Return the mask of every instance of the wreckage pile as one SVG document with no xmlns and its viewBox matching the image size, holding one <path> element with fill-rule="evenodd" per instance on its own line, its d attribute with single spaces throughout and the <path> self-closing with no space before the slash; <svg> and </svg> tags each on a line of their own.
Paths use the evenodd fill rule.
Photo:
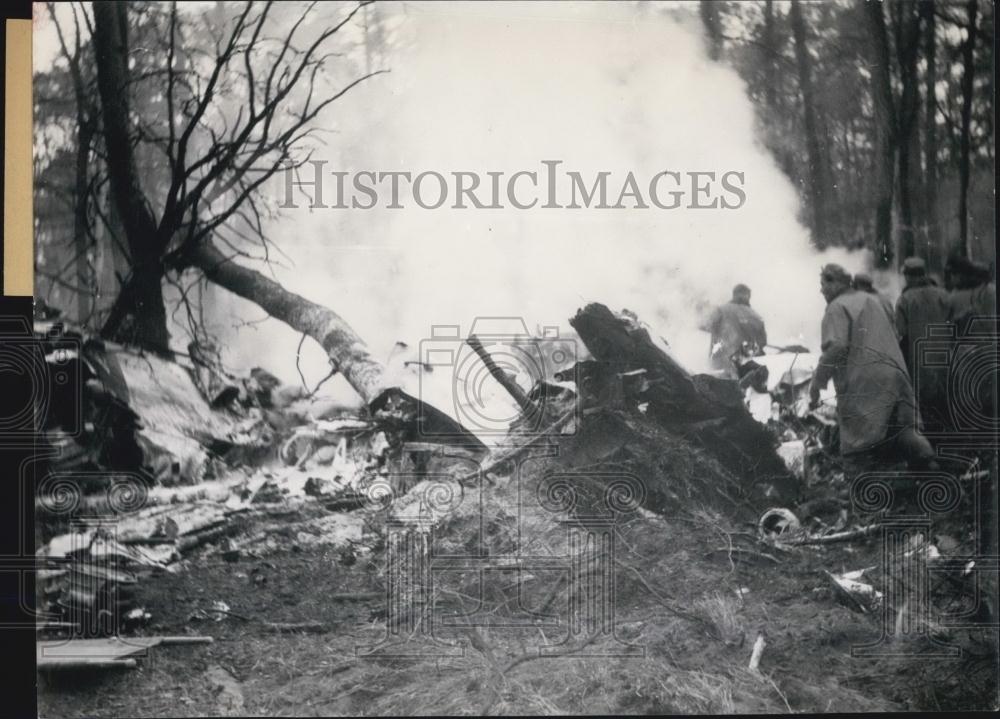
<svg viewBox="0 0 1000 719">
<path fill-rule="evenodd" d="M 170 572 L 184 556 L 201 547 L 228 562 L 323 542 L 342 551 L 345 566 L 364 554 L 378 567 L 393 547 L 382 538 L 387 519 L 431 521 L 442 552 L 517 571 L 518 596 L 542 612 L 566 602 L 578 589 L 570 582 L 544 583 L 544 570 L 521 570 L 522 555 L 556 557 L 566 554 L 566 530 L 589 518 L 611 516 L 625 546 L 614 559 L 623 571 L 618 596 L 626 601 L 651 592 L 676 616 L 698 627 L 706 622 L 650 585 L 653 576 L 682 578 L 687 570 L 679 558 L 707 552 L 707 557 L 772 566 L 818 553 L 813 563 L 822 568 L 824 547 L 874 534 L 879 528 L 871 518 L 851 516 L 847 488 L 822 439 L 830 425 L 795 410 L 809 375 L 787 371 L 768 384 L 781 410 L 761 421 L 749 413 L 743 390 L 736 382 L 687 373 L 634 315 L 592 303 L 570 320 L 581 342 L 573 362 L 523 388 L 494 365 L 490 371 L 522 411 L 498 446 L 490 450 L 450 417 L 434 409 L 388 399 L 366 410 L 316 413 L 278 397 L 282 388 L 251 374 L 253 391 L 215 370 L 225 381 L 197 380 L 198 370 L 122 350 L 96 352 L 83 343 L 87 374 L 126 378 L 115 392 L 95 392 L 89 401 L 106 413 L 72 441 L 98 450 L 89 461 L 102 467 L 102 456 L 131 457 L 132 471 L 149 483 L 141 490 L 127 492 L 128 466 L 106 466 L 102 492 L 83 494 L 55 519 L 113 516 L 113 533 L 89 523 L 51 541 L 38 552 L 51 570 L 39 587 L 55 619 L 106 633 L 143 620 L 145 609 L 130 603 L 130 588 L 151 572 Z M 850 571 L 822 570 L 827 591 L 855 612 L 872 615 L 900 596 L 875 566 Z M 476 609 L 461 598 L 510 592 L 508 575 L 469 565 L 435 588 L 433 600 L 464 615 Z M 109 442 L 146 434 L 137 454 L 100 453 L 97 426 L 126 429 L 101 435 Z M 167 471 L 149 471 L 150 463 L 174 432 L 182 435 Z M 903 549 L 933 563 L 946 551 L 926 535 Z M 147 387 L 159 374 L 143 370 L 148 365 L 170 373 L 171 388 Z M 723 538 L 718 545 L 704 545 L 704 535 L 677 531 L 677 522 Z M 39 495 L 39 507 L 53 513 L 59 494 Z M 949 580 L 963 584 L 970 573 L 958 567 Z M 108 612 L 126 621 L 109 627 Z M 481 344 L 475 350 L 484 361 L 490 355 Z M 108 354 L 129 356 L 111 364 Z"/>
<path fill-rule="evenodd" d="M 359 507 L 358 484 L 385 474 L 386 439 L 375 423 L 337 405 L 310 402 L 299 389 L 284 387 L 266 371 L 257 368 L 241 380 L 222 370 L 212 350 L 192 345 L 185 365 L 181 356 L 167 357 L 102 341 L 60 321 L 36 321 L 35 338 L 40 349 L 36 370 L 46 375 L 54 393 L 38 413 L 44 419 L 35 502 L 39 565 L 38 604 L 47 618 L 44 628 L 74 628 L 87 634 L 107 634 L 143 621 L 143 611 L 129 599 L 136 583 L 151 572 L 166 571 L 184 555 L 205 544 L 229 544 L 229 537 L 245 529 L 252 517 L 283 518 L 298 514 L 306 499 L 314 496 L 333 510 Z M 248 546 L 263 539 L 261 531 L 244 538 Z M 357 535 L 356 521 L 338 533 Z"/>
</svg>

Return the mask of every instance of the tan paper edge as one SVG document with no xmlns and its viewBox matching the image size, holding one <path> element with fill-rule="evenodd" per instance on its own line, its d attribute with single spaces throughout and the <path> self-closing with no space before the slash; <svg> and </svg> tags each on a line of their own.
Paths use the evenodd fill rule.
<svg viewBox="0 0 1000 719">
<path fill-rule="evenodd" d="M 5 64 L 4 179 L 4 222 L 3 293 L 9 296 L 29 296 L 33 295 L 32 114 L 32 21 L 24 19 L 7 19 L 5 28 L 6 50 Z"/>
</svg>

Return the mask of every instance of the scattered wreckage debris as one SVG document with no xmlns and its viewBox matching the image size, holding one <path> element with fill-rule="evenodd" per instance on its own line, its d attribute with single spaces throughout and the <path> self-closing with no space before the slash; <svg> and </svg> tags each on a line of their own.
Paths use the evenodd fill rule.
<svg viewBox="0 0 1000 719">
<path fill-rule="evenodd" d="M 129 550 L 143 550 L 167 568 L 186 552 L 205 543 L 216 544 L 207 553 L 235 563 L 265 547 L 290 552 L 313 541 L 345 543 L 353 564 L 363 535 L 364 512 L 353 511 L 372 506 L 369 490 L 376 484 L 392 484 L 393 517 L 419 511 L 424 478 L 442 467 L 457 496 L 479 477 L 500 488 L 522 455 L 542 445 L 560 445 L 560 460 L 572 467 L 617 466 L 652 468 L 648 502 L 643 507 L 663 514 L 671 507 L 698 502 L 710 506 L 725 497 L 728 508 L 752 513 L 744 528 L 756 547 L 716 547 L 711 553 L 735 561 L 773 567 L 792 558 L 823 556 L 827 545 L 872 537 L 880 525 L 848 528 L 845 519 L 832 526 L 822 525 L 797 502 L 804 486 L 838 483 L 818 437 L 830 427 L 820 419 L 779 413 L 769 422 L 757 422 L 747 409 L 737 383 L 685 372 L 632 315 L 612 313 L 603 305 L 589 305 L 574 318 L 576 328 L 589 353 L 551 377 L 538 377 L 530 388 L 505 375 L 507 389 L 523 412 L 511 425 L 502 450 L 493 451 L 451 417 L 410 400 L 413 396 L 387 391 L 362 410 L 333 417 L 297 416 L 271 438 L 279 465 L 270 463 L 237 473 L 231 466 L 225 477 L 192 486 L 152 487 L 147 494 L 147 507 L 121 517 L 117 542 Z M 870 614 L 884 606 L 885 596 L 876 587 L 879 580 L 816 570 L 839 599 L 852 610 Z M 224 605 L 198 612 L 199 619 L 247 621 L 267 633 L 319 633 L 334 630 L 336 621 L 277 622 L 237 615 Z M 763 630 L 757 636 L 749 668 L 757 673 L 765 644 Z M 499 368 L 480 341 L 478 355 L 496 379 Z M 759 509 L 785 500 L 793 510 L 776 507 L 752 529 Z M 267 576 L 247 570 L 253 588 L 267 584 Z M 126 574 L 102 574 L 127 587 Z M 218 397 L 225 397 L 225 383 L 214 379 Z M 56 571 L 86 575 L 64 563 Z M 237 535 L 252 519 L 254 526 L 243 537 Z M 564 588 L 553 590 L 546 607 L 557 598 Z M 225 411 L 206 399 L 209 412 Z M 78 553 L 70 559 L 83 564 L 87 556 Z M 332 594 L 328 601 L 353 601 Z M 379 592 L 362 599 L 384 598 Z M 672 492 L 673 503 L 661 501 Z"/>
<path fill-rule="evenodd" d="M 216 476 L 227 465 L 258 462 L 271 446 L 273 433 L 259 409 L 267 393 L 256 382 L 244 381 L 206 399 L 196 379 L 198 364 L 182 365 L 182 356 L 168 357 L 151 351 L 144 352 L 95 338 L 63 322 L 35 321 L 35 339 L 54 349 L 46 355 L 47 368 L 59 381 L 52 383 L 65 393 L 51 403 L 59 409 L 45 413 L 44 445 L 48 447 L 52 469 L 61 472 L 114 471 L 140 474 L 149 478 L 148 486 L 191 484 Z"/>
<path fill-rule="evenodd" d="M 836 594 L 838 601 L 845 604 L 852 610 L 867 614 L 876 612 L 881 608 L 884 595 L 872 585 L 859 581 L 866 571 L 865 569 L 836 575 L 824 570 L 823 574 L 827 577 Z"/>
<path fill-rule="evenodd" d="M 796 515 L 789 510 L 784 508 L 771 508 L 764 512 L 761 516 L 758 522 L 758 531 L 761 537 L 769 538 L 773 538 L 786 532 L 794 532 L 800 529 L 801 525 Z"/>
<path fill-rule="evenodd" d="M 759 673 L 759 665 L 764 649 L 766 646 L 766 641 L 763 633 L 759 633 L 754 642 L 750 660 L 748 664 L 748 670 L 755 673 Z"/>
<path fill-rule="evenodd" d="M 231 610 L 227 603 L 220 601 L 215 601 L 210 609 L 200 609 L 190 615 L 189 620 L 194 621 L 214 620 L 219 623 L 229 617 L 246 622 L 251 622 L 265 631 L 273 633 L 325 633 L 331 630 L 336 623 L 325 623 L 317 621 L 289 622 L 277 622 L 249 617 L 245 615 Z"/>
<path fill-rule="evenodd" d="M 112 536 L 97 528 L 59 536 L 39 551 L 37 579 L 44 616 L 54 618 L 53 622 L 42 622 L 45 629 L 60 629 L 69 624 L 89 634 L 109 634 L 118 630 L 120 623 L 135 609 L 132 598 L 135 586 L 141 577 L 149 572 L 167 571 L 167 565 L 160 553 L 122 543 Z"/>
<path fill-rule="evenodd" d="M 199 644 L 209 644 L 214 641 L 212 637 L 204 636 L 164 636 L 120 638 L 115 636 L 106 638 L 43 640 L 36 642 L 36 662 L 38 670 L 45 671 L 78 669 L 137 668 L 136 656 L 148 656 L 149 650 L 157 646 Z"/>
</svg>

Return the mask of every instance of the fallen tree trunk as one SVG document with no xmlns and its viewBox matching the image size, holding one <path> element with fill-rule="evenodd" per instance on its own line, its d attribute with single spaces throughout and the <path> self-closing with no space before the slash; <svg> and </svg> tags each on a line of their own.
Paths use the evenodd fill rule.
<svg viewBox="0 0 1000 719">
<path fill-rule="evenodd" d="M 403 412 L 412 424 L 402 438 L 403 441 L 431 437 L 440 440 L 446 437 L 451 444 L 460 444 L 470 448 L 480 460 L 487 452 L 485 445 L 460 424 L 429 404 L 411 396 L 388 382 L 384 366 L 372 356 L 366 344 L 337 313 L 287 290 L 278 283 L 257 271 L 237 264 L 207 241 L 191 249 L 183 258 L 182 265 L 200 268 L 210 281 L 254 303 L 270 315 L 318 342 L 327 353 L 333 369 L 340 372 L 373 411 L 381 409 L 397 398 L 405 408 Z"/>
<path fill-rule="evenodd" d="M 385 383 L 385 370 L 382 364 L 373 358 L 366 344 L 337 313 L 287 290 L 275 281 L 252 269 L 238 265 L 207 241 L 194 248 L 186 257 L 189 264 L 202 270 L 212 282 L 257 305 L 274 318 L 307 335 L 319 343 L 329 356 L 333 369 L 340 372 L 349 383 L 370 406 L 388 389 Z"/>
<path fill-rule="evenodd" d="M 178 512 L 172 512 L 163 518 L 161 529 L 163 535 L 172 539 L 213 527 L 225 521 L 225 513 L 221 507 L 215 506 L 203 506 L 195 505 L 181 508 Z"/>
</svg>

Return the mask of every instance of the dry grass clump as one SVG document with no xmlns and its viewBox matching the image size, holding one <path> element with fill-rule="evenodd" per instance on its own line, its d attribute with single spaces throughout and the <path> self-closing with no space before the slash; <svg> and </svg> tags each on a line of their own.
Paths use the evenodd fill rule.
<svg viewBox="0 0 1000 719">
<path fill-rule="evenodd" d="M 739 646 L 745 644 L 747 631 L 739 600 L 735 596 L 731 597 L 720 592 L 715 592 L 710 595 L 696 600 L 693 606 L 694 612 L 715 629 L 715 633 L 727 646 Z"/>
</svg>

